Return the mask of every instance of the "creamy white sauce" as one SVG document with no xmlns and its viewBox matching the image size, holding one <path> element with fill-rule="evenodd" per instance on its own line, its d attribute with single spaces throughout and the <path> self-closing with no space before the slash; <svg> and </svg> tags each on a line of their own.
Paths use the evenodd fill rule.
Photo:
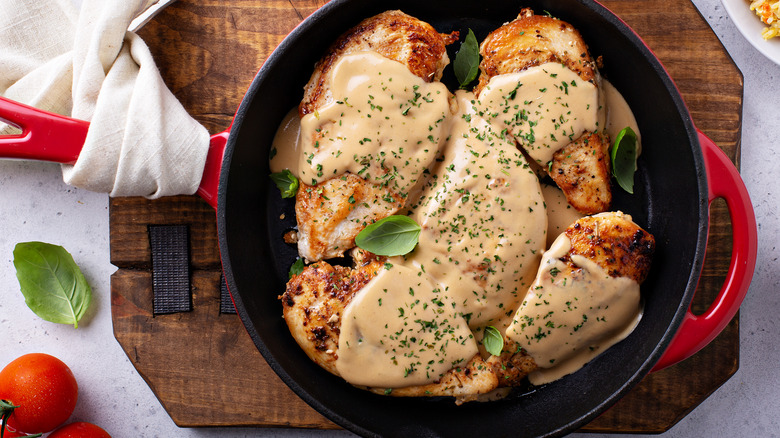
<svg viewBox="0 0 780 438">
<path fill-rule="evenodd" d="M 507 137 L 478 115 L 479 109 L 473 102 L 474 95 L 460 90 L 455 97 L 459 110 L 454 120 L 450 137 L 442 152 L 443 158 L 425 184 L 423 195 L 411 206 L 411 216 L 423 227 L 416 250 L 405 257 L 405 262 L 413 264 L 439 282 L 453 299 L 459 311 L 468 316 L 470 326 L 474 328 L 491 324 L 498 326 L 513 313 L 533 279 L 544 246 L 546 230 L 546 214 L 538 180 L 522 154 Z"/>
<path fill-rule="evenodd" d="M 343 378 L 353 384 L 387 388 L 428 383 L 477 354 L 477 344 L 464 318 L 455 310 L 450 297 L 416 269 L 404 266 L 396 265 L 380 271 L 353 299 L 342 314 L 341 330 L 336 368 Z"/>
<path fill-rule="evenodd" d="M 300 118 L 296 107 L 288 112 L 276 132 L 271 149 L 269 166 L 272 173 L 280 172 L 287 169 L 296 176 L 300 174 L 298 165 L 300 160 Z"/>
<path fill-rule="evenodd" d="M 480 94 L 479 100 L 485 114 L 489 114 L 496 125 L 507 130 L 525 149 L 531 158 L 544 166 L 551 160 L 555 152 L 578 138 L 586 131 L 597 132 L 599 117 L 599 88 L 592 83 L 584 81 L 574 72 L 560 63 L 548 63 L 516 73 L 493 76 Z"/>
<path fill-rule="evenodd" d="M 550 248 L 555 239 L 572 224 L 584 216 L 568 203 L 564 194 L 558 187 L 542 183 L 541 188 L 547 210 L 547 235 L 546 248 Z"/>
<path fill-rule="evenodd" d="M 634 115 L 621 93 L 607 80 L 602 80 L 602 91 L 606 104 L 606 122 L 605 131 L 613 142 L 623 128 L 630 126 L 637 136 L 637 157 L 641 152 L 641 134 Z"/>
<path fill-rule="evenodd" d="M 597 264 L 582 256 L 571 254 L 571 260 L 580 269 L 572 270 L 559 259 L 570 250 L 571 242 L 566 235 L 562 233 L 544 255 L 536 278 L 506 333 L 508 337 L 523 347 L 541 369 L 529 375 L 529 380 L 535 384 L 547 383 L 577 370 L 605 350 L 626 337 L 633 329 L 641 318 L 640 289 L 638 282 L 626 277 L 612 277 Z"/>
<path fill-rule="evenodd" d="M 549 246 L 548 229 L 558 234 L 580 216 L 559 193 L 544 191 L 514 141 L 526 146 L 532 159 L 545 164 L 555 151 L 588 130 L 594 131 L 616 118 L 603 110 L 603 99 L 614 100 L 614 94 L 601 95 L 595 86 L 559 64 L 545 64 L 520 73 L 494 77 L 477 100 L 473 93 L 459 91 L 454 97 L 439 83 L 425 83 L 402 65 L 369 51 L 342 57 L 330 73 L 333 101 L 299 120 L 295 110 L 286 117 L 273 141 L 271 172 L 289 169 L 306 184 L 315 184 L 350 171 L 407 197 L 407 213 L 422 226 L 418 247 L 407 256 L 390 258 L 384 270 L 355 295 L 342 316 L 337 370 L 349 383 L 389 388 L 430 383 L 452 368 L 478 353 L 476 336 L 489 324 L 506 331 L 537 274 L 543 250 Z M 595 267 L 581 261 L 589 285 L 605 282 Z M 548 372 L 540 370 L 534 378 L 545 380 Z M 580 286 L 575 293 L 590 294 L 587 286 Z M 524 331 L 514 326 L 514 336 L 525 336 Z M 598 351 L 604 350 L 609 342 L 599 342 Z M 536 362 L 550 359 L 543 353 Z M 550 250 L 545 261 L 558 253 Z M 571 365 L 583 360 L 570 358 Z"/>
<path fill-rule="evenodd" d="M 409 214 L 422 226 L 418 247 L 410 255 L 389 258 L 390 270 L 382 273 L 382 282 L 371 282 L 358 292 L 347 308 L 345 322 L 361 314 L 365 323 L 356 331 L 351 323 L 340 335 L 340 352 L 336 367 L 344 378 L 352 383 L 383 387 L 396 387 L 431 382 L 440 376 L 440 369 L 408 372 L 413 363 L 399 368 L 397 356 L 383 358 L 378 352 L 386 350 L 390 337 L 397 341 L 399 315 L 386 311 L 380 318 L 378 305 L 367 311 L 365 302 L 376 304 L 386 288 L 400 292 L 414 287 L 416 297 L 445 296 L 449 322 L 457 315 L 475 332 L 487 325 L 494 325 L 503 332 L 533 279 L 544 247 L 546 228 L 546 214 L 538 180 L 519 150 L 477 114 L 471 93 L 458 92 L 456 100 L 458 108 L 449 138 L 441 152 L 441 158 L 423 183 L 417 199 L 412 199 Z M 473 349 L 454 349 L 448 353 L 445 363 L 461 363 L 476 355 L 476 341 Z M 422 363 L 438 363 L 441 354 L 435 349 L 420 349 L 414 359 Z M 420 331 L 414 338 L 424 345 L 436 344 L 439 333 Z M 341 346 L 360 344 L 360 349 L 350 348 L 347 358 L 341 355 Z M 365 372 L 367 364 L 372 364 L 370 372 Z M 410 280 L 421 284 L 408 286 Z M 443 372 L 452 369 L 443 365 Z"/>
<path fill-rule="evenodd" d="M 304 182 L 312 185 L 348 172 L 358 175 L 371 182 L 385 186 L 395 193 L 405 195 L 434 159 L 438 150 L 447 138 L 449 127 L 449 90 L 440 82 L 428 83 L 411 73 L 405 65 L 369 51 L 346 55 L 340 58 L 330 71 L 330 85 L 333 99 L 314 112 L 306 115 L 301 119 L 300 150 L 297 176 Z"/>
</svg>

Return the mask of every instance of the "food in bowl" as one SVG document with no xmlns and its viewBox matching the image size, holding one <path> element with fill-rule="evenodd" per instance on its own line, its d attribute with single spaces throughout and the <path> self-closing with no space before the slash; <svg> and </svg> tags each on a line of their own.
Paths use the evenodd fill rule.
<svg viewBox="0 0 780 438">
<path fill-rule="evenodd" d="M 757 0 L 750 2 L 750 10 L 755 12 L 758 17 L 766 26 L 762 31 L 762 37 L 765 39 L 770 39 L 780 35 L 780 0 Z"/>
<path fill-rule="evenodd" d="M 481 45 L 480 81 L 473 92 L 449 90 L 438 80 L 449 61 L 444 47 L 455 40 L 455 34 L 440 34 L 428 24 L 396 10 L 368 18 L 342 36 L 316 66 L 300 106 L 283 122 L 272 149 L 271 170 L 292 173 L 300 185 L 295 192 L 298 230 L 288 237 L 308 265 L 293 273 L 281 298 L 285 320 L 298 344 L 316 363 L 352 384 L 382 394 L 401 396 L 454 396 L 459 404 L 526 382 L 543 383 L 573 372 L 600 352 L 629 334 L 641 316 L 639 285 L 647 275 L 654 246 L 654 238 L 621 212 L 611 212 L 610 135 L 618 113 L 631 112 L 601 75 L 578 31 L 565 22 L 524 9 L 517 19 L 492 32 Z M 548 197 L 544 197 L 539 177 L 555 181 L 555 195 L 577 212 L 565 230 L 548 249 Z M 413 236 L 417 239 L 412 251 L 384 252 L 354 246 L 356 239 L 377 224 L 386 225 L 384 235 L 368 238 L 388 242 Z M 352 266 L 340 266 L 327 260 L 350 255 Z"/>
</svg>

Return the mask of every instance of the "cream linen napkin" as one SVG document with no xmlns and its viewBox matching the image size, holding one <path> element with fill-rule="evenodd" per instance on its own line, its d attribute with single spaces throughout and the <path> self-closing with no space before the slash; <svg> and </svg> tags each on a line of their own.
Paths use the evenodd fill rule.
<svg viewBox="0 0 780 438">
<path fill-rule="evenodd" d="M 151 198 L 196 192 L 201 178 L 209 143 L 209 132 L 188 114 L 163 82 L 148 48 L 138 35 L 126 30 L 130 22 L 152 4 L 153 0 L 84 0 L 79 11 L 70 0 L 0 0 L 0 95 L 41 109 L 90 121 L 90 128 L 81 154 L 75 165 L 62 165 L 63 180 L 70 185 L 115 196 L 145 196 Z"/>
</svg>

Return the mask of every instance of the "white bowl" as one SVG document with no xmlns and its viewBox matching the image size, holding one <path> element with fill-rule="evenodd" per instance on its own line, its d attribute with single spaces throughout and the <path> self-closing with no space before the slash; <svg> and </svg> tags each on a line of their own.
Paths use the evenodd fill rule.
<svg viewBox="0 0 780 438">
<path fill-rule="evenodd" d="M 728 14 L 738 29 L 747 40 L 752 45 L 761 53 L 771 60 L 780 65 L 780 36 L 766 40 L 761 35 L 761 31 L 765 26 L 754 12 L 750 10 L 750 2 L 747 0 L 721 0 Z"/>
</svg>

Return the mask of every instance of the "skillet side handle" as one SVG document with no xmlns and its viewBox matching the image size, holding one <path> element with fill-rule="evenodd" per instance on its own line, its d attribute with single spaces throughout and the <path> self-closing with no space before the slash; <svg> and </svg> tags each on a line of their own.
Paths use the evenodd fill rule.
<svg viewBox="0 0 780 438">
<path fill-rule="evenodd" d="M 200 185 L 196 193 L 208 203 L 212 207 L 216 210 L 217 206 L 219 182 L 223 158 L 229 134 L 229 129 L 211 136 L 209 148 Z"/>
<path fill-rule="evenodd" d="M 0 136 L 0 158 L 10 158 L 49 161 L 67 164 L 75 163 L 83 147 L 87 134 L 89 126 L 88 122 L 67 117 L 37 109 L 8 99 L 0 97 L 0 120 L 20 129 L 22 134 Z"/>
<path fill-rule="evenodd" d="M 736 168 L 726 155 L 715 144 L 699 130 L 699 141 L 702 147 L 707 175 L 709 198 L 709 205 L 717 198 L 723 198 L 727 204 L 732 223 L 733 247 L 729 271 L 719 294 L 706 312 L 698 316 L 693 314 L 689 308 L 677 333 L 652 372 L 660 370 L 688 358 L 703 348 L 721 332 L 736 314 L 748 290 L 755 267 L 757 255 L 757 231 L 755 215 L 747 190 Z"/>
</svg>

